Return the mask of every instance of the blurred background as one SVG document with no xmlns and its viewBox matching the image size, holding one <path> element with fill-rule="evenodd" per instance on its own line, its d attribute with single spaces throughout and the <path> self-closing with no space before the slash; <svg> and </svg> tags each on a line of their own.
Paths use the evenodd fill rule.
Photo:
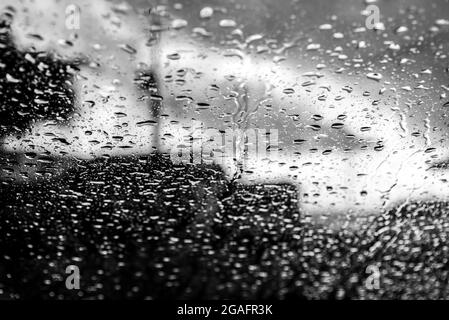
<svg viewBox="0 0 449 320">
<path fill-rule="evenodd" d="M 435 1 L 233 1 L 55 1 L 6 1 L 1 2 L 0 43 L 0 133 L 1 137 L 0 244 L 0 297 L 6 299 L 29 298 L 52 299 L 259 298 L 360 299 L 383 298 L 447 298 L 448 271 L 446 166 L 447 158 L 448 57 L 449 1 Z M 238 145 L 244 137 L 234 137 L 234 152 L 227 152 L 220 137 L 201 134 L 201 148 L 196 149 L 192 131 L 199 125 L 205 130 L 249 129 L 278 130 L 276 145 L 266 136 L 268 146 L 263 158 L 248 154 L 247 140 L 240 155 Z M 69 290 L 65 285 L 67 265 L 80 267 L 80 290 Z M 185 148 L 213 161 L 175 161 L 178 151 Z M 379 21 L 369 25 L 373 12 L 366 9 L 371 5 L 379 9 Z"/>
</svg>

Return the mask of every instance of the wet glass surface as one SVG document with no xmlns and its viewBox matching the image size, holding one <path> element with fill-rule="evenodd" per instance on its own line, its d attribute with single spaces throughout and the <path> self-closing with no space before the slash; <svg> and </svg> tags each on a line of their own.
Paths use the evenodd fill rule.
<svg viewBox="0 0 449 320">
<path fill-rule="evenodd" d="M 0 26 L 0 203 L 0 297 L 5 298 L 352 298 L 447 298 L 448 152 L 449 1 L 261 1 L 57 1 L 21 2 L 2 0 Z M 79 268 L 81 276 L 80 290 L 67 290 L 65 283 L 69 264 Z"/>
</svg>

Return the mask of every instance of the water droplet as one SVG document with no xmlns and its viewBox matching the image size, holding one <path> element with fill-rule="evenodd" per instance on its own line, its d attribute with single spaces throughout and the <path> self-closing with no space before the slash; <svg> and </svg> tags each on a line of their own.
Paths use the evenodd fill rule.
<svg viewBox="0 0 449 320">
<path fill-rule="evenodd" d="M 220 27 L 229 28 L 236 27 L 236 25 L 237 25 L 235 21 L 231 19 L 222 19 L 221 21 L 220 19 L 219 25 Z"/>
<path fill-rule="evenodd" d="M 204 19 L 211 18 L 214 12 L 214 10 L 210 7 L 205 7 L 200 10 L 200 17 Z"/>
<path fill-rule="evenodd" d="M 185 27 L 189 24 L 188 23 L 186 20 L 182 19 L 176 19 L 172 21 L 171 26 L 174 29 L 180 29 Z"/>
<path fill-rule="evenodd" d="M 336 129 L 340 129 L 344 127 L 344 124 L 342 123 L 333 123 L 331 126 L 331 128 Z"/>
<path fill-rule="evenodd" d="M 382 75 L 379 73 L 369 73 L 365 76 L 367 76 L 367 78 L 378 81 L 382 79 Z"/>
</svg>

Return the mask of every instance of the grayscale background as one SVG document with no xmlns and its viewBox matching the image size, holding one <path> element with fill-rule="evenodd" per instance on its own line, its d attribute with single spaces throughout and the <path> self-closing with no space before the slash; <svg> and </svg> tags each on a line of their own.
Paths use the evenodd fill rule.
<svg viewBox="0 0 449 320">
<path fill-rule="evenodd" d="M 449 295 L 449 217 L 448 165 L 449 60 L 449 1 L 445 0 L 313 0 L 185 0 L 114 1 L 60 0 L 24 1 L 0 0 L 0 299 L 447 299 Z M 75 268 L 80 277 L 70 279 Z"/>
</svg>

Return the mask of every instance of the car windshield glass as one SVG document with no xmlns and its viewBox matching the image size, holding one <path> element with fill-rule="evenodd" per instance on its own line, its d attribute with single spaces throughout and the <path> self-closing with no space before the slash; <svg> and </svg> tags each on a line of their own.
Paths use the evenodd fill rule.
<svg viewBox="0 0 449 320">
<path fill-rule="evenodd" d="M 67 0 L 23 1 L 1 0 L 0 19 L 0 297 L 132 297 L 243 298 L 300 296 L 309 298 L 420 297 L 447 297 L 447 292 L 427 290 L 423 279 L 441 280 L 436 266 L 443 262 L 441 243 L 446 243 L 448 186 L 449 35 L 449 1 L 387 0 L 299 0 L 191 0 L 109 1 Z M 53 283 L 64 276 L 67 265 L 80 267 L 90 288 L 72 291 Z M 384 276 L 383 289 L 367 288 L 365 281 L 374 271 Z M 431 258 L 422 259 L 429 245 Z"/>
</svg>

